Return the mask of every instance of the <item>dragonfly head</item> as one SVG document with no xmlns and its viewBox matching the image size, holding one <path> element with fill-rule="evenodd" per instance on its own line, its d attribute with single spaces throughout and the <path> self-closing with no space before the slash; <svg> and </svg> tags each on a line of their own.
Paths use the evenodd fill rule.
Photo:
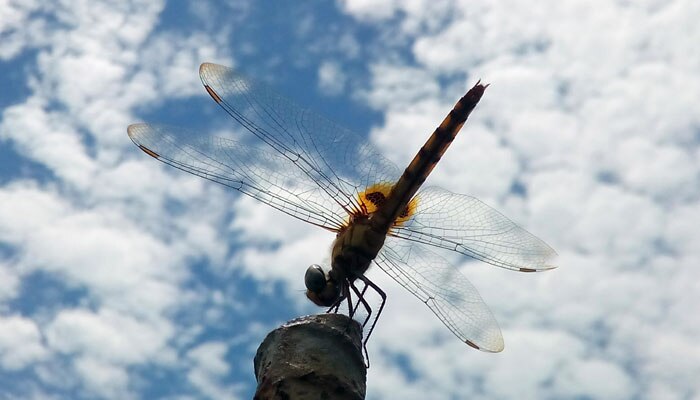
<svg viewBox="0 0 700 400">
<path fill-rule="evenodd" d="M 326 272 L 318 265 L 314 264 L 309 266 L 305 274 L 306 295 L 309 300 L 318 305 L 328 307 L 332 306 L 340 296 L 341 289 L 339 284 Z"/>
</svg>

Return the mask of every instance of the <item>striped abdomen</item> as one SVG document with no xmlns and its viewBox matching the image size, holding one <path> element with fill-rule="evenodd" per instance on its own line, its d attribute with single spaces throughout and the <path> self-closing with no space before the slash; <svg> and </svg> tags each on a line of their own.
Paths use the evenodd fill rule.
<svg viewBox="0 0 700 400">
<path fill-rule="evenodd" d="M 480 100 L 487 86 L 478 83 L 462 97 L 417 153 L 398 181 L 393 187 L 387 199 L 372 217 L 372 224 L 377 230 L 386 232 L 406 208 L 409 202 L 428 176 L 454 139 L 472 111 Z"/>
</svg>

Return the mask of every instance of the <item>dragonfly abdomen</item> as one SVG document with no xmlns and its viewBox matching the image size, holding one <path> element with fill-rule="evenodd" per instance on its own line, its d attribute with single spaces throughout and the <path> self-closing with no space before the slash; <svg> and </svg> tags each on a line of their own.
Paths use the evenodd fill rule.
<svg viewBox="0 0 700 400">
<path fill-rule="evenodd" d="M 481 98 L 487 86 L 478 82 L 475 86 L 466 93 L 457 103 L 420 149 L 394 186 L 385 202 L 373 216 L 373 225 L 379 230 L 388 231 L 393 223 L 405 209 L 417 191 L 426 179 L 454 139 Z"/>
</svg>

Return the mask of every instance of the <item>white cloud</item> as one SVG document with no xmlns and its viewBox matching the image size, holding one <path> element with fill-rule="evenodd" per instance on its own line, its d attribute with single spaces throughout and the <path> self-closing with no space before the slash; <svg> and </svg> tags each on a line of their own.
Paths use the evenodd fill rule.
<svg viewBox="0 0 700 400">
<path fill-rule="evenodd" d="M 162 362 L 173 357 L 168 354 L 167 343 L 173 333 L 171 323 L 167 321 L 140 320 L 130 315 L 117 312 L 113 310 L 103 309 L 96 313 L 86 310 L 78 309 L 72 310 L 68 309 L 58 313 L 46 328 L 47 341 L 50 347 L 64 354 L 88 355 L 92 358 L 123 365 L 127 364 L 148 362 Z"/>
<path fill-rule="evenodd" d="M 19 1 L 13 2 L 7 1 L 0 4 L 0 36 L 3 40 L 0 43 L 0 59 L 8 60 L 16 56 L 30 45 L 36 45 L 45 41 L 46 26 L 45 21 L 36 19 L 30 18 L 31 14 L 37 12 L 42 9 L 42 5 L 40 1 Z"/>
<path fill-rule="evenodd" d="M 621 180 L 631 189 L 661 200 L 680 201 L 697 198 L 699 187 L 693 183 L 697 182 L 698 163 L 687 150 L 678 146 L 655 143 L 647 138 L 639 137 L 634 137 L 624 141 L 620 146 L 620 151 L 613 161 L 617 165 L 613 169 L 619 171 Z"/>
<path fill-rule="evenodd" d="M 410 36 L 419 35 L 426 30 L 430 31 L 440 28 L 454 12 L 455 6 L 453 1 L 445 0 L 406 0 L 402 1 L 388 0 L 379 2 L 368 0 L 341 0 L 339 3 L 344 12 L 363 22 L 371 22 L 382 28 L 391 31 L 392 36 L 400 34 Z M 387 20 L 400 16 L 393 24 L 387 24 Z M 390 41 L 396 37 L 386 36 L 382 39 Z"/>
<path fill-rule="evenodd" d="M 535 399 L 549 396 L 565 398 L 581 397 L 623 399 L 632 397 L 635 392 L 634 384 L 628 373 L 614 363 L 594 358 L 587 354 L 583 342 L 565 334 L 549 331 L 509 331 L 513 344 L 487 379 L 486 387 L 497 397 Z M 607 377 L 600 382 L 602 376 Z"/>
<path fill-rule="evenodd" d="M 70 361 L 68 365 L 62 364 L 60 373 L 55 366 L 45 367 L 35 366 L 43 382 L 54 387 L 69 386 L 83 386 L 89 391 L 102 397 L 124 398 L 134 377 L 130 375 L 129 367 L 147 363 L 164 368 L 174 364 L 177 357 L 169 343 L 175 331 L 169 320 L 139 319 L 135 316 L 104 308 L 95 313 L 84 309 L 66 309 L 58 312 L 54 319 L 48 323 L 44 330 L 47 344 L 46 358 L 51 354 L 58 354 Z"/>
<path fill-rule="evenodd" d="M 560 372 L 562 376 L 557 381 L 558 384 L 554 391 L 564 397 L 587 397 L 613 399 L 626 399 L 632 397 L 636 391 L 631 376 L 616 364 L 599 360 L 586 360 L 584 361 L 579 361 L 566 370 Z"/>
<path fill-rule="evenodd" d="M 20 288 L 20 279 L 16 270 L 16 265 L 7 262 L 3 260 L 0 260 L 0 301 L 5 301 L 15 297 Z"/>
<path fill-rule="evenodd" d="M 697 230 L 696 221 L 700 220 L 700 203 L 696 202 L 682 205 L 670 211 L 665 229 L 664 236 L 670 249 L 677 254 L 692 257 L 697 257 L 700 253 L 700 249 L 697 245 L 700 241 L 700 230 Z"/>
<path fill-rule="evenodd" d="M 397 65 L 381 60 L 370 65 L 371 71 L 371 90 L 363 95 L 371 106 L 381 109 L 402 110 L 409 106 L 428 100 L 434 99 L 440 89 L 430 72 L 422 69 L 401 64 Z"/>
<path fill-rule="evenodd" d="M 29 77 L 34 94 L 26 104 L 21 104 L 8 110 L 0 134 L 23 145 L 21 151 L 39 162 L 59 170 L 73 164 L 64 160 L 51 163 L 56 158 L 39 151 L 47 146 L 54 154 L 61 151 L 72 160 L 86 159 L 87 155 L 82 143 L 81 130 L 87 129 L 91 137 L 97 141 L 97 158 L 104 162 L 106 156 L 113 158 L 114 146 L 121 148 L 126 144 L 124 127 L 133 121 L 131 107 L 153 105 L 166 99 L 205 95 L 197 75 L 198 66 L 203 60 L 222 61 L 230 59 L 216 50 L 219 37 L 213 40 L 204 33 L 197 32 L 187 36 L 166 31 L 152 32 L 157 17 L 163 6 L 156 1 L 124 6 L 95 3 L 58 5 L 50 10 L 58 15 L 65 28 L 53 26 L 43 34 L 54 39 L 49 50 L 38 54 L 38 75 Z M 67 108 L 66 112 L 49 111 L 52 101 Z M 50 146 L 39 138 L 50 134 L 56 138 Z M 87 184 L 85 175 L 90 173 L 89 167 L 77 184 Z M 72 168 L 85 169 L 88 159 Z"/>
<path fill-rule="evenodd" d="M 176 266 L 180 263 L 163 242 L 138 229 L 122 216 L 102 208 L 89 209 L 77 208 L 52 192 L 46 192 L 36 188 L 17 185 L 0 192 L 0 199 L 4 206 L 0 215 L 1 239 L 21 249 L 20 258 L 24 273 L 41 270 L 61 276 L 73 285 L 83 286 L 101 301 L 134 313 L 160 313 L 177 303 L 177 284 L 187 277 L 187 273 Z"/>
<path fill-rule="evenodd" d="M 321 64 L 318 71 L 319 87 L 325 93 L 329 95 L 339 95 L 345 88 L 346 77 L 340 66 L 336 62 L 328 61 Z"/>
<path fill-rule="evenodd" d="M 32 320 L 19 316 L 11 316 L 7 317 L 0 317 L 0 364 L 4 369 L 11 370 L 19 370 L 41 361 L 47 357 L 49 353 L 42 343 L 42 337 L 38 327 Z"/>
<path fill-rule="evenodd" d="M 52 170 L 57 176 L 63 180 L 85 186 L 90 179 L 90 175 L 95 169 L 94 161 L 87 156 L 85 148 L 75 127 L 71 125 L 67 115 L 46 111 L 46 101 L 39 98 L 34 97 L 22 104 L 12 106 L 4 110 L 2 123 L 0 127 L 0 138 L 13 140 L 19 152 L 41 163 Z"/>
<path fill-rule="evenodd" d="M 394 1 L 389 1 L 377 2 L 369 0 L 357 0 L 349 1 L 343 0 L 339 2 L 346 12 L 357 17 L 363 17 L 375 19 L 384 19 L 393 15 L 395 11 Z"/>
<path fill-rule="evenodd" d="M 129 378 L 127 372 L 121 367 L 88 357 L 79 357 L 75 362 L 75 371 L 82 377 L 87 390 L 92 394 L 105 398 L 135 398 L 134 394 L 129 392 L 128 388 Z"/>
<path fill-rule="evenodd" d="M 655 253 L 655 240 L 661 236 L 659 227 L 663 225 L 663 216 L 662 211 L 652 200 L 625 191 L 613 186 L 602 186 L 595 189 L 584 205 L 579 210 L 579 222 L 573 227 L 573 237 L 580 242 L 579 246 L 584 252 L 589 251 L 595 254 L 609 254 L 616 258 L 613 262 L 639 265 L 647 257 Z"/>
<path fill-rule="evenodd" d="M 189 381 L 196 387 L 208 398 L 225 399 L 235 399 L 239 398 L 236 392 L 240 389 L 235 385 L 226 385 L 223 380 L 230 368 L 225 359 L 227 348 L 226 344 L 222 342 L 206 342 L 189 351 L 187 357 L 193 365 L 188 374 Z"/>
<path fill-rule="evenodd" d="M 0 338 L 0 363 L 6 370 L 32 368 L 46 387 L 86 390 L 94 396 L 128 398 L 135 378 L 128 369 L 152 362 L 167 368 L 177 360 L 177 349 L 172 342 L 177 330 L 171 314 L 191 303 L 191 293 L 183 287 L 191 275 L 185 267 L 188 260 L 206 258 L 220 263 L 226 256 L 226 241 L 216 233 L 223 227 L 226 205 L 220 190 L 164 169 L 131 145 L 124 127 L 135 120 L 133 109 L 171 98 L 205 95 L 198 81 L 197 68 L 200 61 L 227 59 L 217 50 L 219 37 L 212 40 L 202 31 L 187 36 L 164 31 L 152 32 L 163 4 L 155 2 L 120 4 L 77 2 L 48 6 L 31 20 L 22 22 L 36 7 L 2 9 L 17 17 L 17 22 L 31 29 L 42 28 L 41 40 L 32 31 L 20 34 L 14 25 L 0 27 L 0 33 L 9 31 L 11 40 L 0 40 L 0 57 L 13 57 L 24 48 L 36 50 L 36 65 L 25 76 L 31 95 L 3 111 L 0 126 L 0 138 L 11 141 L 16 152 L 52 171 L 47 184 L 16 180 L 0 188 L 0 243 L 11 248 L 12 262 L 2 261 L 1 271 L 11 266 L 13 272 L 3 275 L 3 298 L 28 302 L 18 282 L 36 273 L 47 275 L 80 294 L 79 306 L 67 308 L 57 297 L 55 304 L 30 303 L 30 317 L 3 317 L 3 331 L 13 336 Z M 183 212 L 171 213 L 170 206 L 197 203 L 202 209 L 185 207 Z"/>
</svg>

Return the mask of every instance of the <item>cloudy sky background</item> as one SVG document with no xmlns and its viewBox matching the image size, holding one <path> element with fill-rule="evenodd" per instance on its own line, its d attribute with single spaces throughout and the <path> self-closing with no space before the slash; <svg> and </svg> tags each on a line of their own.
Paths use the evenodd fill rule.
<svg viewBox="0 0 700 400">
<path fill-rule="evenodd" d="M 302 296 L 305 266 L 323 258 L 332 236 L 203 180 L 162 165 L 140 152 L 126 136 L 126 125 L 140 121 L 161 122 L 206 130 L 230 127 L 234 122 L 207 97 L 196 72 L 203 60 L 230 65 L 271 84 L 281 92 L 364 135 L 398 165 L 405 165 L 454 103 L 479 78 L 492 84 L 469 122 L 431 177 L 430 183 L 482 199 L 548 242 L 559 252 L 559 269 L 539 274 L 519 274 L 465 259 L 454 259 L 491 307 L 503 330 L 507 348 L 498 355 L 477 352 L 456 340 L 424 306 L 377 269 L 369 274 L 389 294 L 389 301 L 371 342 L 367 398 L 523 398 L 688 399 L 700 397 L 700 269 L 700 102 L 699 1 L 689 1 L 405 1 L 354 0 L 285 4 L 270 1 L 130 2 L 9 0 L 0 3 L 0 398 L 250 398 L 255 387 L 251 357 L 267 332 L 285 320 L 316 311 Z"/>
</svg>

